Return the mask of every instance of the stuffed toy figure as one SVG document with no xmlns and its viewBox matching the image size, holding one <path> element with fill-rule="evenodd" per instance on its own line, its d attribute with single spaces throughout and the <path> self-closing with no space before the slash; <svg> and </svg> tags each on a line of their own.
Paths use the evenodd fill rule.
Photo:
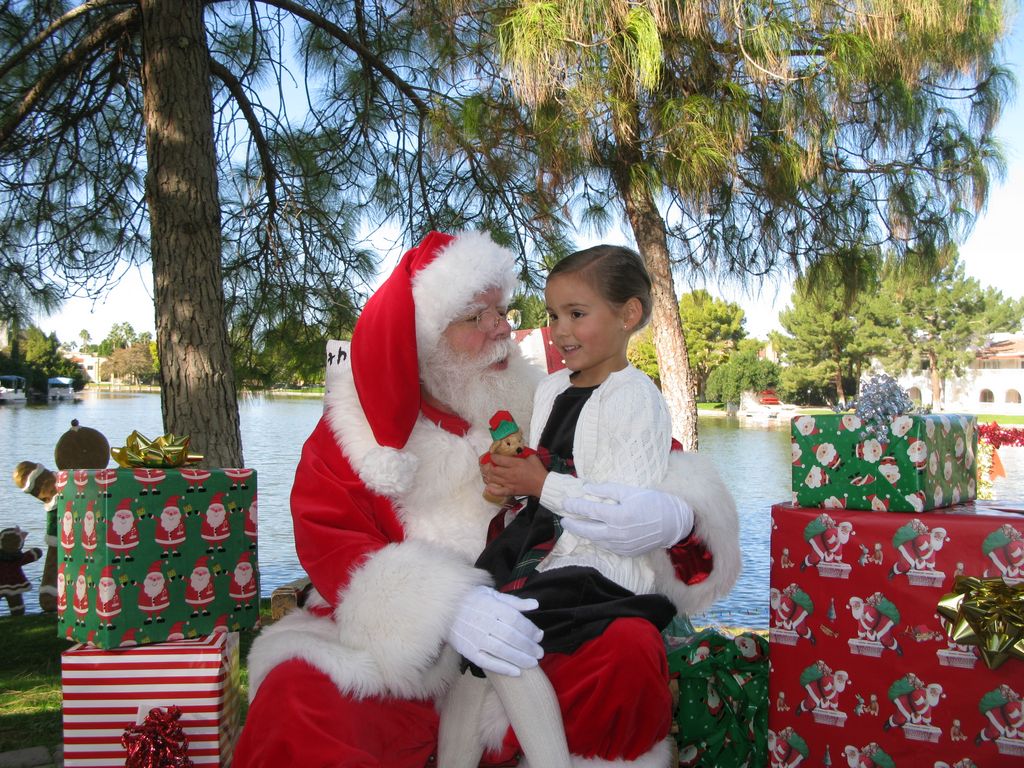
<svg viewBox="0 0 1024 768">
<path fill-rule="evenodd" d="M 480 464 L 487 464 L 490 460 L 492 454 L 525 458 L 537 452 L 527 447 L 524 435 L 509 411 L 502 410 L 496 412 L 489 421 L 489 429 L 493 441 L 488 452 L 481 457 Z M 508 497 L 491 495 L 485 491 L 482 496 L 488 501 L 495 504 L 502 505 L 507 501 Z"/>
<path fill-rule="evenodd" d="M 34 461 L 23 461 L 18 463 L 13 472 L 13 481 L 18 488 L 43 502 L 46 518 L 46 552 L 39 590 L 39 605 L 42 612 L 56 612 L 57 608 L 57 498 L 59 491 L 57 484 L 57 473 Z M 109 444 L 105 437 L 96 430 L 81 426 L 77 419 L 71 421 L 71 428 L 60 437 L 55 448 L 54 457 L 58 470 L 85 469 L 103 469 L 108 465 L 110 454 Z"/>
<path fill-rule="evenodd" d="M 17 527 L 9 527 L 0 531 L 0 598 L 6 598 L 12 616 L 24 615 L 25 611 L 23 593 L 29 590 L 31 586 L 22 568 L 42 557 L 42 551 L 38 546 L 23 552 L 23 545 L 28 533 Z"/>
<path fill-rule="evenodd" d="M 57 517 L 56 509 L 58 491 L 56 473 L 40 464 L 29 461 L 22 461 L 16 467 L 13 473 L 13 481 L 23 492 L 28 493 L 43 502 L 46 518 L 46 552 L 38 595 L 40 609 L 44 612 L 55 612 L 57 608 Z"/>
</svg>

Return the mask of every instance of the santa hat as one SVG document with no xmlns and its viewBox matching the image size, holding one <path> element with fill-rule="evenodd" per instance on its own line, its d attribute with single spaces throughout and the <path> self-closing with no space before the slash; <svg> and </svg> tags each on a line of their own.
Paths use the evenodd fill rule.
<svg viewBox="0 0 1024 768">
<path fill-rule="evenodd" d="M 162 570 L 160 561 L 153 561 L 148 569 L 147 574 L 158 573 L 162 574 Z"/>
<path fill-rule="evenodd" d="M 496 412 L 491 418 L 489 422 L 489 429 L 493 440 L 500 440 L 518 431 L 519 427 L 509 411 L 502 410 Z"/>
<path fill-rule="evenodd" d="M 173 510 L 178 510 L 178 501 L 181 497 L 177 495 L 169 497 L 165 502 L 163 509 L 166 510 L 172 509 Z"/>
<path fill-rule="evenodd" d="M 101 574 L 101 579 L 106 578 L 113 579 L 113 566 L 107 565 L 102 569 Z"/>
<path fill-rule="evenodd" d="M 490 288 L 500 288 L 508 299 L 517 285 L 517 269 L 514 253 L 494 242 L 485 232 L 467 232 L 454 236 L 431 231 L 419 245 L 406 252 L 392 273 L 367 302 L 353 331 L 350 349 L 354 382 L 360 403 L 377 444 L 398 450 L 405 446 L 420 411 L 419 350 L 429 350 L 435 345 L 450 322 L 465 312 L 477 294 Z"/>
<path fill-rule="evenodd" d="M 131 511 L 131 498 L 122 498 L 117 506 L 116 511 Z"/>
<path fill-rule="evenodd" d="M 205 556 L 201 556 L 197 558 L 193 569 L 204 568 L 208 568 L 208 558 Z"/>
<path fill-rule="evenodd" d="M 95 504 L 95 500 L 90 500 L 87 504 L 87 512 L 93 512 L 94 510 Z"/>
<path fill-rule="evenodd" d="M 250 552 L 242 552 L 236 564 L 240 564 L 244 563 L 249 564 L 250 562 Z"/>
<path fill-rule="evenodd" d="M 223 501 L 222 501 L 224 494 L 223 492 L 215 492 L 211 498 L 209 505 L 211 507 L 215 505 L 223 505 Z"/>
</svg>

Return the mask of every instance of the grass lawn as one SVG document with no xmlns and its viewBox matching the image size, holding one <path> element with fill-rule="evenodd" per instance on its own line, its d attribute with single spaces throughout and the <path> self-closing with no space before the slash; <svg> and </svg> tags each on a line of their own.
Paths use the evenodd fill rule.
<svg viewBox="0 0 1024 768">
<path fill-rule="evenodd" d="M 72 645 L 58 635 L 56 614 L 35 614 L 25 616 L 0 618 L 0 635 L 3 639 L 6 662 L 0 670 L 0 752 L 23 749 L 37 746 L 50 747 L 62 743 L 62 703 L 60 654 Z M 254 632 L 241 632 L 240 638 L 241 677 L 243 690 L 243 701 L 247 701 L 247 673 L 246 660 Z M 264 599 L 261 604 L 262 621 L 270 622 L 270 601 Z"/>
</svg>

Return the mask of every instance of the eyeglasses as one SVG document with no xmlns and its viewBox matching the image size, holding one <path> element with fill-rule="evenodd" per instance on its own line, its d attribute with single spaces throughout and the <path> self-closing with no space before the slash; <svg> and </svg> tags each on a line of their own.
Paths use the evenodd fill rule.
<svg viewBox="0 0 1024 768">
<path fill-rule="evenodd" d="M 521 314 L 519 310 L 513 309 L 501 311 L 493 308 L 489 308 L 472 317 L 466 318 L 466 322 L 473 322 L 478 330 L 484 333 L 489 333 L 498 328 L 502 321 L 507 322 L 513 330 L 517 329 L 521 321 Z"/>
</svg>

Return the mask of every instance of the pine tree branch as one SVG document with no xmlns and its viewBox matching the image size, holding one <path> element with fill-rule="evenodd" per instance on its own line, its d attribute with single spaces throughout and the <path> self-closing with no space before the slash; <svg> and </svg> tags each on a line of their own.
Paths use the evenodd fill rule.
<svg viewBox="0 0 1024 768">
<path fill-rule="evenodd" d="M 210 62 L 211 73 L 223 82 L 237 102 L 244 116 L 254 140 L 263 170 L 268 201 L 268 219 L 274 219 L 278 206 L 276 191 L 278 174 L 265 136 L 252 104 L 248 98 L 239 80 L 222 64 L 211 57 Z"/>
<path fill-rule="evenodd" d="M 19 50 L 8 57 L 0 66 L 0 80 L 4 77 L 15 67 L 26 59 L 48 39 L 68 24 L 83 15 L 95 10 L 111 6 L 126 5 L 135 5 L 131 0 L 90 0 L 74 8 L 55 20 L 45 29 Z"/>
<path fill-rule="evenodd" d="M 10 118 L 0 125 L 0 147 L 6 145 L 17 129 L 30 113 L 39 106 L 58 82 L 79 69 L 95 51 L 114 40 L 139 23 L 141 18 L 141 10 L 137 7 L 133 7 L 107 19 L 83 39 L 79 45 L 62 55 L 55 65 L 44 73 L 25 94 L 12 112 Z"/>
<path fill-rule="evenodd" d="M 421 117 L 427 117 L 430 113 L 430 107 L 416 91 L 414 87 L 358 40 L 339 26 L 329 21 L 321 15 L 291 0 L 259 0 L 265 4 L 279 8 L 307 21 L 332 36 L 356 54 L 378 72 L 413 103 Z"/>
</svg>

